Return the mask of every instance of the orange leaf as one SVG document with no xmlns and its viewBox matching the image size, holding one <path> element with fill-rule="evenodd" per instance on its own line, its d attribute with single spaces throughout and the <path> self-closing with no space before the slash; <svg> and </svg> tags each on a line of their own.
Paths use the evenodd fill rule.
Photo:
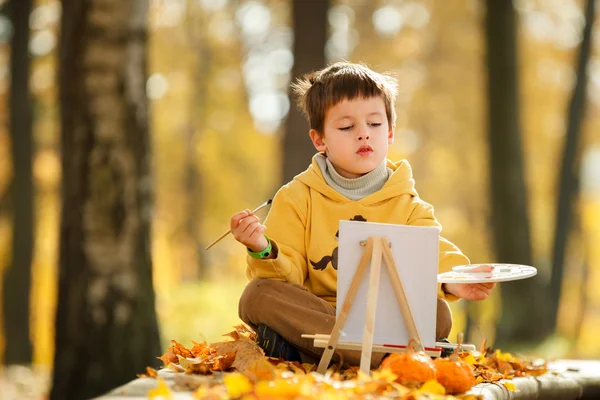
<svg viewBox="0 0 600 400">
<path fill-rule="evenodd" d="M 177 358 L 176 354 L 169 350 L 168 351 L 161 356 L 162 357 L 156 357 L 161 360 L 165 366 L 170 364 L 173 363 L 178 363 L 179 359 Z"/>
<path fill-rule="evenodd" d="M 171 340 L 172 345 L 170 349 L 175 355 L 179 355 L 186 358 L 194 358 L 194 356 L 190 350 L 186 348 L 175 340 Z"/>
</svg>

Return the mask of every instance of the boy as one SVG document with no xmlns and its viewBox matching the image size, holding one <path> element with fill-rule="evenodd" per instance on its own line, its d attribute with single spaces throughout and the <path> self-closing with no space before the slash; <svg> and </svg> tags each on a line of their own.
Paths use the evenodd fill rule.
<svg viewBox="0 0 600 400">
<path fill-rule="evenodd" d="M 420 199 L 415 189 L 410 165 L 405 160 L 395 163 L 386 159 L 387 152 L 394 139 L 395 118 L 394 101 L 398 85 L 393 78 L 377 73 L 362 65 L 340 62 L 299 80 L 292 86 L 310 126 L 309 135 L 317 151 L 309 167 L 277 192 L 264 225 L 248 210 L 234 214 L 230 220 L 233 236 L 248 249 L 247 277 L 251 280 L 241 297 L 239 305 L 240 318 L 257 330 L 259 343 L 267 356 L 315 362 L 324 350 L 313 347 L 312 340 L 300 338 L 303 333 L 331 333 L 336 318 L 337 248 L 337 232 L 340 219 L 422 226 L 440 226 L 433 213 L 433 207 Z M 495 284 L 446 284 L 438 286 L 437 339 L 446 339 L 452 326 L 451 312 L 447 302 L 460 299 L 479 300 L 486 299 Z M 440 237 L 439 272 L 445 272 L 458 265 L 468 264 L 469 260 L 449 241 Z M 344 361 L 354 365 L 360 364 L 360 353 L 355 351 L 341 351 Z M 372 367 L 378 366 L 383 354 L 372 353 Z"/>
</svg>

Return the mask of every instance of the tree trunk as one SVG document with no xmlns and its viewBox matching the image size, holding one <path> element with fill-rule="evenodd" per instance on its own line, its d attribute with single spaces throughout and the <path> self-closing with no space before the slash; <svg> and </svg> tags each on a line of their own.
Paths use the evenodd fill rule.
<svg viewBox="0 0 600 400">
<path fill-rule="evenodd" d="M 580 169 L 579 144 L 579 139 L 581 135 L 581 126 L 584 119 L 586 101 L 587 73 L 588 62 L 590 58 L 593 26 L 595 13 L 595 0 L 588 0 L 586 4 L 584 32 L 578 59 L 576 83 L 569 106 L 568 115 L 568 122 L 559 183 L 559 198 L 556 211 L 556 219 L 550 288 L 549 307 L 552 311 L 549 315 L 547 327 L 549 334 L 556 329 L 559 305 L 561 294 L 565 255 L 573 214 L 573 206 L 576 196 Z"/>
<path fill-rule="evenodd" d="M 292 70 L 292 80 L 305 74 L 325 67 L 325 47 L 327 39 L 327 14 L 329 7 L 329 0 L 323 0 L 310 2 L 303 0 L 293 0 L 294 47 L 293 45 L 294 63 Z M 307 168 L 315 151 L 314 147 L 308 135 L 309 128 L 305 118 L 296 107 L 294 98 L 290 96 L 290 110 L 286 121 L 285 134 L 283 141 L 283 183 L 287 183 L 295 176 Z"/>
<path fill-rule="evenodd" d="M 187 246 L 191 247 L 188 252 L 190 265 L 183 267 L 183 279 L 188 281 L 195 280 L 204 280 L 209 277 L 208 260 L 204 251 L 205 242 L 203 232 L 200 228 L 200 221 L 202 221 L 202 195 L 204 187 L 204 176 L 198 165 L 198 159 L 197 148 L 202 139 L 203 130 L 207 120 L 208 88 L 207 82 L 210 78 L 210 67 L 213 62 L 213 55 L 203 28 L 207 23 L 206 18 L 191 18 L 202 13 L 194 4 L 193 0 L 187 0 L 187 6 L 188 20 L 186 20 L 187 35 L 191 51 L 195 51 L 196 57 L 193 75 L 194 90 L 189 103 L 189 125 L 186 129 L 185 177 L 184 179 L 187 211 L 184 226 Z"/>
<path fill-rule="evenodd" d="M 156 356 L 160 354 L 159 334 L 156 320 L 150 247 L 151 189 L 148 117 L 148 107 L 145 89 L 147 77 L 147 0 L 124 1 L 118 0 L 63 0 L 59 60 L 59 75 L 62 135 L 63 200 L 60 233 L 59 287 L 56 327 L 54 371 L 51 399 L 87 399 L 97 396 L 134 378 L 148 366 L 158 366 Z"/>
<path fill-rule="evenodd" d="M 506 263 L 531 264 L 530 232 L 527 213 L 527 199 L 524 179 L 520 137 L 517 67 L 516 14 L 510 1 L 488 0 L 485 25 L 487 46 L 488 90 L 488 125 L 490 151 L 491 212 L 492 216 L 493 240 L 497 261 Z M 503 345 L 521 340 L 536 340 L 543 335 L 538 325 L 532 323 L 531 315 L 539 315 L 543 310 L 543 305 L 537 303 L 537 288 L 539 279 L 528 279 L 503 284 L 501 288 L 502 314 L 497 330 L 497 344 Z"/>
<path fill-rule="evenodd" d="M 8 4 L 8 11 L 14 29 L 11 41 L 11 56 L 10 60 L 11 78 L 9 105 L 9 126 L 13 164 L 13 181 L 9 195 L 11 199 L 13 213 L 12 226 L 12 261 L 5 272 L 4 279 L 2 309 L 4 332 L 6 344 L 4 358 L 4 364 L 30 364 L 32 360 L 32 344 L 30 338 L 30 303 L 31 267 L 34 244 L 32 159 L 33 151 L 32 118 L 33 113 L 31 96 L 29 88 L 30 60 L 28 48 L 29 42 L 29 19 L 32 8 L 32 0 L 11 0 Z"/>
</svg>

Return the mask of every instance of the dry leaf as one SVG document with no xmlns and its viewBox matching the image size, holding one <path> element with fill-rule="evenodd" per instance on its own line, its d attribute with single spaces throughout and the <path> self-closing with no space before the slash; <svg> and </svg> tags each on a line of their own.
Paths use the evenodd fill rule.
<svg viewBox="0 0 600 400">
<path fill-rule="evenodd" d="M 224 355 L 218 356 L 213 358 L 213 365 L 212 370 L 217 371 L 225 371 L 231 369 L 236 357 L 236 352 L 231 352 Z"/>
<path fill-rule="evenodd" d="M 192 352 L 176 341 L 175 340 L 171 340 L 172 345 L 170 349 L 170 351 L 176 355 L 179 355 L 185 358 L 194 358 L 194 356 Z"/>
<path fill-rule="evenodd" d="M 148 366 L 146 368 L 146 374 L 137 374 L 138 378 L 155 378 L 159 375 L 158 374 L 156 370 Z"/>
<path fill-rule="evenodd" d="M 232 341 L 216 343 L 211 345 L 215 350 L 215 354 L 223 356 L 231 353 L 235 353 L 235 358 L 231 366 L 234 369 L 239 372 L 243 372 L 250 367 L 259 359 L 264 358 L 264 352 L 257 344 L 249 340 L 240 340 L 236 341 Z"/>
<path fill-rule="evenodd" d="M 160 357 L 156 357 L 161 360 L 165 366 L 170 364 L 171 363 L 176 363 L 179 361 L 177 355 L 170 350 L 170 349 Z"/>
<path fill-rule="evenodd" d="M 185 373 L 188 374 L 192 374 L 207 375 L 212 373 L 210 366 L 205 363 L 198 363 L 196 364 L 190 364 L 187 368 L 186 366 Z"/>
<path fill-rule="evenodd" d="M 248 377 L 251 381 L 256 382 L 266 380 L 271 380 L 276 378 L 276 368 L 264 357 L 263 357 L 256 360 L 254 364 L 250 366 L 243 371 L 243 374 Z"/>
<path fill-rule="evenodd" d="M 200 343 L 199 343 L 192 341 L 193 345 L 192 349 L 190 350 L 193 355 L 193 357 L 198 357 L 205 356 L 209 355 L 211 350 L 206 342 Z"/>
</svg>

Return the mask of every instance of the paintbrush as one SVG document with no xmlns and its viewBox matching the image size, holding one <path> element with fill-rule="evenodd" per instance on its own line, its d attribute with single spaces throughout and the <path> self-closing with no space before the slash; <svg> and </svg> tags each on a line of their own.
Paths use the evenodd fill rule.
<svg viewBox="0 0 600 400">
<path fill-rule="evenodd" d="M 207 250 L 227 236 L 227 235 L 231 233 L 231 229 L 229 229 L 229 230 L 225 232 L 219 237 L 206 247 L 205 250 Z M 269 200 L 265 202 L 258 207 L 252 211 L 250 215 L 254 215 L 257 212 L 266 207 L 272 203 L 272 199 L 269 199 Z"/>
</svg>

